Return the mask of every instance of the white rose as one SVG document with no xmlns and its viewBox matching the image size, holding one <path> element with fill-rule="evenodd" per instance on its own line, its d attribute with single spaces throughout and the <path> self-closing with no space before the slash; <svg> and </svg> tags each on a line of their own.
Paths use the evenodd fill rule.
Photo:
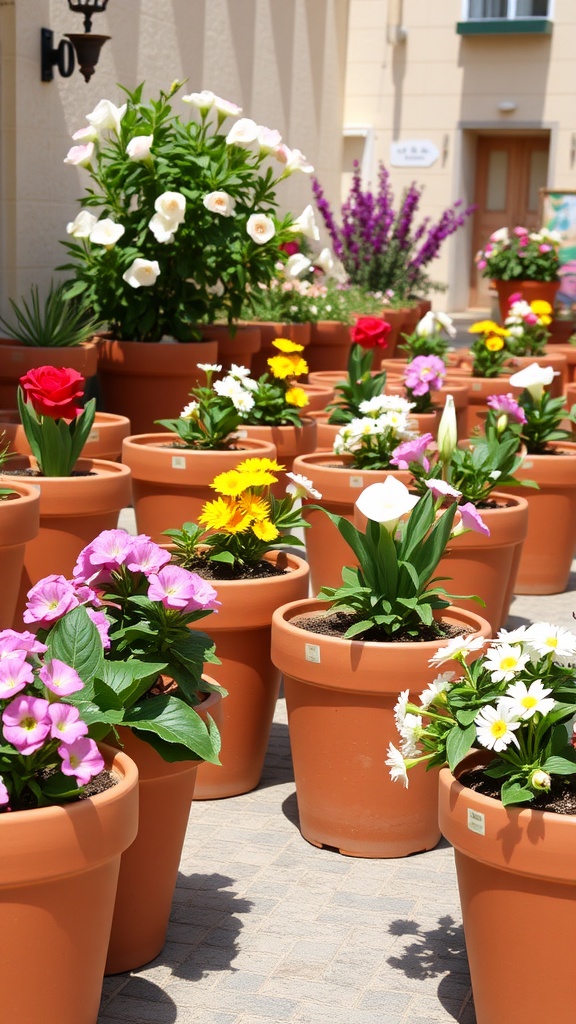
<svg viewBox="0 0 576 1024">
<path fill-rule="evenodd" d="M 115 222 L 109 218 L 105 218 L 96 222 L 90 233 L 89 237 L 90 243 L 101 245 L 110 248 L 124 235 L 125 229 L 122 225 Z"/>
<path fill-rule="evenodd" d="M 240 118 L 232 127 L 225 138 L 228 145 L 248 146 L 253 142 L 258 139 L 260 128 L 254 121 L 248 118 Z"/>
<path fill-rule="evenodd" d="M 177 228 L 173 221 L 165 217 L 160 213 L 156 213 L 150 220 L 148 226 L 158 242 L 166 244 L 172 242 L 174 238 L 174 233 Z"/>
<path fill-rule="evenodd" d="M 137 161 L 147 160 L 150 156 L 151 147 L 153 142 L 153 134 L 150 135 L 142 135 L 133 137 L 127 145 L 126 152 L 130 159 Z"/>
<path fill-rule="evenodd" d="M 154 206 L 155 210 L 162 215 L 165 219 L 173 222 L 174 228 L 183 222 L 185 216 L 186 206 L 186 199 L 181 193 L 168 191 L 159 196 L 156 200 Z"/>
<path fill-rule="evenodd" d="M 315 221 L 314 211 L 311 205 L 308 205 L 300 215 L 294 222 L 290 229 L 292 231 L 303 235 L 308 238 L 318 241 L 320 237 L 319 229 Z"/>
<path fill-rule="evenodd" d="M 273 238 L 275 234 L 275 226 L 273 220 L 265 214 L 257 213 L 250 216 L 246 225 L 247 232 L 253 241 L 258 244 L 265 244 Z"/>
<path fill-rule="evenodd" d="M 160 268 L 157 261 L 151 261 L 137 257 L 122 276 L 124 281 L 134 288 L 138 288 L 142 286 L 151 286 L 155 284 L 156 280 L 160 273 Z"/>
<path fill-rule="evenodd" d="M 126 104 L 118 107 L 110 101 L 104 99 L 99 102 L 91 113 L 86 115 L 86 119 L 93 128 L 99 133 L 105 130 L 114 130 L 118 135 L 120 128 L 120 124 L 127 108 Z"/>
<path fill-rule="evenodd" d="M 208 90 L 204 90 L 200 92 L 195 92 L 182 96 L 182 101 L 196 107 L 198 109 L 204 114 L 208 112 L 213 106 L 215 101 L 215 97 L 214 93 Z"/>
<path fill-rule="evenodd" d="M 224 191 L 215 191 L 206 195 L 203 200 L 203 204 L 207 210 L 225 217 L 229 217 L 234 215 L 235 205 L 235 200 L 229 194 Z"/>
<path fill-rule="evenodd" d="M 94 142 L 89 142 L 85 144 L 71 147 L 63 161 L 66 164 L 77 166 L 86 166 L 90 164 L 94 151 Z"/>
<path fill-rule="evenodd" d="M 97 217 L 92 214 L 87 210 L 81 210 L 76 217 L 73 222 L 68 223 L 66 229 L 67 233 L 77 238 L 89 238 L 93 228 L 97 222 Z"/>
</svg>

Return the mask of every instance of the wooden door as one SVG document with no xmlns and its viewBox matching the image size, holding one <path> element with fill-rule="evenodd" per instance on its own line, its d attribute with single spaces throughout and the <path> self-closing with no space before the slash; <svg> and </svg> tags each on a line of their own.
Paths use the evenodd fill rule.
<svg viewBox="0 0 576 1024">
<path fill-rule="evenodd" d="M 474 217 L 473 234 L 473 255 L 486 244 L 492 232 L 504 226 L 511 228 L 520 225 L 532 230 L 540 228 L 539 215 L 539 189 L 547 185 L 549 143 L 549 133 L 528 136 L 482 135 L 477 138 L 475 203 L 477 207 Z M 489 283 L 486 278 L 482 278 L 472 262 L 470 305 L 474 307 L 490 307 Z"/>
</svg>

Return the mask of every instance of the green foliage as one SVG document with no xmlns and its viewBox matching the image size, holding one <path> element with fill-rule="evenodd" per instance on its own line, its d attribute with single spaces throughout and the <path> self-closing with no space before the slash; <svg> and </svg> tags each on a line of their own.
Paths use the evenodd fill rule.
<svg viewBox="0 0 576 1024">
<path fill-rule="evenodd" d="M 55 286 L 52 283 L 42 308 L 37 285 L 31 287 L 29 301 L 23 295 L 18 303 L 10 299 L 15 320 L 8 320 L 0 317 L 0 324 L 10 337 L 30 347 L 75 347 L 90 339 L 101 326 L 97 318 L 89 313 L 85 303 L 70 295 L 68 284 L 62 283 Z"/>
<path fill-rule="evenodd" d="M 79 415 L 69 423 L 62 419 L 54 419 L 46 415 L 39 415 L 30 403 L 25 400 L 20 386 L 17 395 L 18 407 L 21 420 L 31 450 L 38 463 L 38 468 L 43 475 L 50 477 L 70 476 L 77 462 L 92 429 L 96 411 L 96 399 L 91 399 Z"/>
</svg>

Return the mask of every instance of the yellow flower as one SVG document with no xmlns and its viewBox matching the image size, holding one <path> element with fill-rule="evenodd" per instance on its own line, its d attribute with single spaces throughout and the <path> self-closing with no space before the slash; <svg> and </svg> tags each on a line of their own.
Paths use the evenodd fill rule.
<svg viewBox="0 0 576 1024">
<path fill-rule="evenodd" d="M 286 392 L 285 397 L 287 403 L 302 409 L 309 404 L 308 396 L 304 389 L 299 387 L 292 387 Z"/>
<path fill-rule="evenodd" d="M 486 348 L 491 352 L 495 352 L 499 351 L 504 347 L 504 343 L 501 336 L 495 334 L 491 334 L 486 338 L 485 343 Z"/>
<path fill-rule="evenodd" d="M 254 470 L 253 472 L 242 474 L 242 477 L 244 481 L 244 489 L 257 488 L 269 486 L 277 482 L 277 476 L 266 470 Z"/>
<path fill-rule="evenodd" d="M 285 338 L 277 338 L 272 343 L 273 346 L 277 348 L 280 352 L 285 353 L 301 352 L 305 347 Z"/>
<path fill-rule="evenodd" d="M 228 529 L 229 525 L 234 522 L 237 515 L 237 508 L 235 502 L 231 501 L 227 501 L 223 498 L 218 498 L 204 504 L 202 511 L 198 518 L 199 523 L 209 529 L 218 530 L 223 530 Z"/>
<path fill-rule="evenodd" d="M 542 326 L 548 326 L 552 321 L 552 317 L 548 315 L 544 314 L 543 314 L 539 316 L 539 324 Z"/>
<path fill-rule="evenodd" d="M 240 473 L 251 473 L 261 471 L 266 471 L 274 473 L 282 471 L 286 468 L 273 459 L 253 457 L 245 460 L 236 467 L 236 471 Z"/>
<path fill-rule="evenodd" d="M 306 361 L 301 357 L 295 355 L 292 357 L 293 371 L 293 375 L 297 377 L 308 373 L 309 367 Z"/>
<path fill-rule="evenodd" d="M 285 379 L 293 375 L 294 372 L 292 359 L 287 355 L 280 355 L 271 357 L 267 361 L 268 365 L 274 376 L 278 379 Z"/>
<path fill-rule="evenodd" d="M 253 523 L 252 529 L 257 538 L 265 542 L 273 541 L 279 536 L 279 532 L 275 525 L 269 520 L 263 520 L 265 521 Z"/>
<path fill-rule="evenodd" d="M 234 469 L 218 474 L 209 486 L 222 495 L 234 497 L 240 495 L 249 485 L 245 474 L 240 473 L 237 469 Z"/>
<path fill-rule="evenodd" d="M 530 303 L 530 307 L 535 314 L 539 316 L 550 316 L 552 313 L 552 307 L 548 301 L 544 300 L 534 300 Z"/>
<path fill-rule="evenodd" d="M 243 514 L 249 517 L 256 522 L 264 522 L 270 515 L 270 503 L 264 498 L 260 496 L 251 494 L 246 494 L 240 499 L 239 506 Z"/>
<path fill-rule="evenodd" d="M 500 329 L 499 325 L 495 322 L 491 320 L 483 320 L 475 323 L 468 329 L 469 333 L 477 334 L 488 333 L 498 333 Z"/>
</svg>

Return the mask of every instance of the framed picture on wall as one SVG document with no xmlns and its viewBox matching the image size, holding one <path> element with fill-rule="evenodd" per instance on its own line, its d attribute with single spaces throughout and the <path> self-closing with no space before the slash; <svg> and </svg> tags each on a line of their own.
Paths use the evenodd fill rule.
<svg viewBox="0 0 576 1024">
<path fill-rule="evenodd" d="M 576 189 L 572 190 L 540 189 L 541 226 L 560 233 L 562 239 L 559 252 L 561 285 L 556 298 L 556 307 L 576 317 Z"/>
</svg>

